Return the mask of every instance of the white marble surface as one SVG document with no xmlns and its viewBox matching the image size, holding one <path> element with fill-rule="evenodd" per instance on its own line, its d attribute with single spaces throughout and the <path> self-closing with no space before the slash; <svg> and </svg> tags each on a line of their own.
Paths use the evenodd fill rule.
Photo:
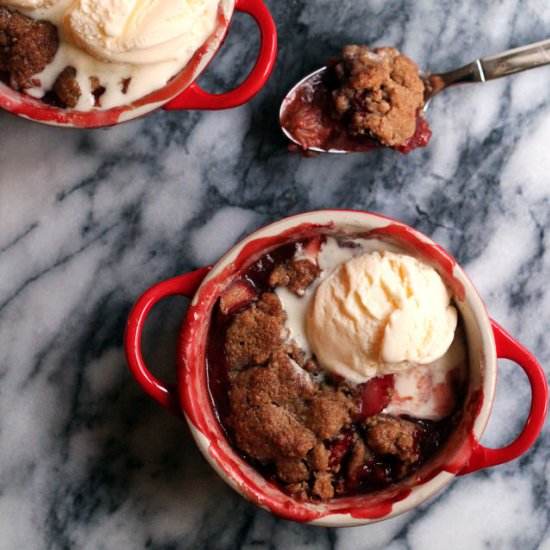
<svg viewBox="0 0 550 550">
<path fill-rule="evenodd" d="M 545 368 L 550 368 L 550 287 L 550 126 L 550 67 L 487 84 L 451 90 L 434 100 L 428 116 L 435 135 L 429 147 L 405 157 L 389 151 L 352 156 L 329 156 L 307 159 L 288 154 L 276 123 L 277 106 L 290 85 L 349 41 L 398 45 L 422 66 L 437 70 L 449 69 L 479 56 L 550 37 L 550 4 L 536 0 L 409 2 L 373 0 L 267 0 L 280 30 L 280 52 L 276 71 L 264 91 L 247 106 L 227 112 L 162 113 L 106 131 L 70 131 L 41 126 L 1 113 L 0 124 L 0 549 L 266 548 L 405 549 L 550 548 L 549 470 L 550 436 L 547 427 L 535 447 L 518 461 L 456 480 L 446 491 L 410 514 L 371 526 L 345 530 L 313 528 L 279 520 L 241 500 L 213 473 L 195 447 L 186 428 L 144 395 L 130 376 L 122 352 L 123 329 L 129 309 L 140 293 L 156 282 L 211 262 L 246 232 L 289 213 L 326 206 L 367 209 L 398 218 L 422 230 L 449 249 L 465 267 L 484 298 L 491 315 L 535 353 Z M 492 446 L 507 443 L 520 429 L 530 403 L 528 385 L 518 366 L 502 361 L 496 404 L 484 442 Z M 148 324 L 145 344 L 148 359 L 160 376 L 173 377 L 174 339 L 186 304 L 175 298 L 159 305 Z M 234 82 L 252 61 L 257 38 L 252 23 L 240 15 L 222 52 L 203 80 L 213 90 Z"/>
</svg>

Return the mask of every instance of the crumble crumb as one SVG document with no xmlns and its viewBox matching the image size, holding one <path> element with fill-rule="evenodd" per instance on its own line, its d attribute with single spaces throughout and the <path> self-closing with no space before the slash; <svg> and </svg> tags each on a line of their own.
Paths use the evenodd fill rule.
<svg viewBox="0 0 550 550">
<path fill-rule="evenodd" d="M 367 427 L 367 442 L 370 448 L 378 454 L 395 456 L 406 464 L 411 464 L 417 462 L 420 457 L 417 441 L 420 432 L 420 428 L 412 422 L 401 418 L 397 418 L 386 415 L 381 414 L 366 418 L 364 423 Z"/>
<path fill-rule="evenodd" d="M 63 107 L 75 108 L 81 95 L 81 89 L 76 78 L 77 72 L 75 68 L 71 66 L 68 66 L 59 74 L 54 83 L 52 89 L 53 92 Z"/>
<path fill-rule="evenodd" d="M 315 472 L 314 476 L 315 480 L 313 485 L 312 490 L 313 495 L 317 496 L 322 500 L 327 500 L 331 499 L 334 495 L 334 483 L 333 475 L 329 472 Z"/>
<path fill-rule="evenodd" d="M 89 79 L 90 80 L 91 92 L 94 97 L 94 107 L 101 107 L 101 96 L 106 92 L 106 88 L 101 84 L 100 79 L 96 76 L 90 76 Z"/>
<path fill-rule="evenodd" d="M 279 478 L 285 483 L 295 483 L 309 480 L 310 475 L 309 470 L 304 462 L 300 459 L 285 458 L 281 458 L 276 461 L 276 470 Z"/>
<path fill-rule="evenodd" d="M 299 296 L 303 295 L 305 291 L 319 275 L 321 270 L 316 264 L 307 259 L 299 260 L 294 259 L 277 266 L 270 275 L 269 280 L 270 286 L 275 287 L 280 286 L 287 287 L 293 293 Z"/>
</svg>

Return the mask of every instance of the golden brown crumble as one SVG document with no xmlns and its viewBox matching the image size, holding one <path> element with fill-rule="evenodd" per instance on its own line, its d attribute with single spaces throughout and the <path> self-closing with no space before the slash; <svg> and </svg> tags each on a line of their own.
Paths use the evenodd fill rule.
<svg viewBox="0 0 550 550">
<path fill-rule="evenodd" d="M 345 123 L 348 133 L 353 136 L 371 136 L 387 146 L 394 147 L 402 145 L 415 134 L 418 112 L 424 107 L 424 84 L 419 75 L 419 70 L 415 63 L 396 49 L 388 47 L 371 49 L 366 46 L 350 45 L 343 48 L 341 59 L 335 67 L 335 73 L 339 82 L 339 87 L 333 91 L 333 105 L 336 113 Z"/>
</svg>

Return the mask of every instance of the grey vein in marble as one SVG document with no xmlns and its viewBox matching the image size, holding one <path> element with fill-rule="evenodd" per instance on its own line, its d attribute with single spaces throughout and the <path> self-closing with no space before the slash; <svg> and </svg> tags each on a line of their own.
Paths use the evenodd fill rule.
<svg viewBox="0 0 550 550">
<path fill-rule="evenodd" d="M 451 89 L 435 99 L 428 115 L 435 135 L 429 147 L 404 157 L 390 151 L 340 157 L 301 158 L 287 153 L 276 120 L 279 102 L 294 82 L 323 63 L 348 41 L 397 46 L 424 67 L 443 72 L 478 57 L 550 37 L 550 5 L 534 0 L 413 2 L 372 0 L 267 0 L 280 30 L 280 49 L 277 67 L 267 87 L 249 105 L 227 112 L 164 112 L 106 131 L 67 131 L 37 125 L 0 113 L 0 550 L 58 548 L 99 549 L 261 548 L 372 549 L 550 548 L 550 435 L 546 427 L 533 450 L 515 462 L 455 480 L 446 490 L 411 513 L 375 525 L 344 530 L 315 528 L 281 521 L 238 497 L 214 474 L 195 447 L 188 430 L 143 394 L 127 370 L 122 348 L 124 324 L 133 301 L 152 284 L 213 261 L 246 232 L 289 213 L 324 207 L 367 209 L 401 219 L 433 237 L 459 259 L 476 284 L 492 316 L 534 352 L 547 370 L 550 364 L 550 288 L 550 153 L 550 67 L 480 86 Z M 483 441 L 494 446 L 506 444 L 519 431 L 528 411 L 529 389 L 519 367 L 503 361 L 491 422 Z M 215 91 L 237 83 L 254 59 L 258 36 L 251 21 L 238 15 L 225 46 L 200 82 Z M 144 345 L 147 360 L 164 379 L 173 378 L 175 337 L 185 309 L 185 300 L 171 299 L 159 305 L 148 323 Z"/>
</svg>

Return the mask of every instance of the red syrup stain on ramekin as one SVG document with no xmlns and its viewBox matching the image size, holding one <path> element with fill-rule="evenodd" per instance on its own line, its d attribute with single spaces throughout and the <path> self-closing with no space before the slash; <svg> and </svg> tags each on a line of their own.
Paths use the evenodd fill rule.
<svg viewBox="0 0 550 550">
<path fill-rule="evenodd" d="M 178 349 L 179 398 L 188 420 L 204 437 L 208 443 L 208 452 L 213 462 L 247 498 L 282 518 L 304 523 L 308 523 L 335 514 L 348 515 L 355 519 L 378 520 L 391 515 L 394 505 L 410 496 L 414 487 L 429 482 L 442 472 L 457 475 L 464 469 L 477 445 L 472 427 L 483 402 L 483 393 L 480 389 L 470 393 L 463 417 L 445 448 L 421 470 L 403 482 L 380 492 L 339 498 L 320 504 L 298 501 L 283 493 L 279 487 L 265 479 L 236 452 L 227 440 L 216 415 L 208 389 L 205 349 L 211 313 L 217 299 L 227 284 L 247 266 L 271 249 L 291 241 L 335 230 L 335 222 L 326 224 L 304 223 L 273 236 L 252 240 L 245 245 L 235 259 L 213 278 L 203 284 L 188 310 Z M 423 241 L 411 228 L 391 222 L 386 226 L 356 235 L 366 238 L 386 238 L 392 240 L 439 267 L 458 299 L 464 299 L 464 285 L 454 277 L 453 272 L 456 262 L 440 246 Z"/>
</svg>

